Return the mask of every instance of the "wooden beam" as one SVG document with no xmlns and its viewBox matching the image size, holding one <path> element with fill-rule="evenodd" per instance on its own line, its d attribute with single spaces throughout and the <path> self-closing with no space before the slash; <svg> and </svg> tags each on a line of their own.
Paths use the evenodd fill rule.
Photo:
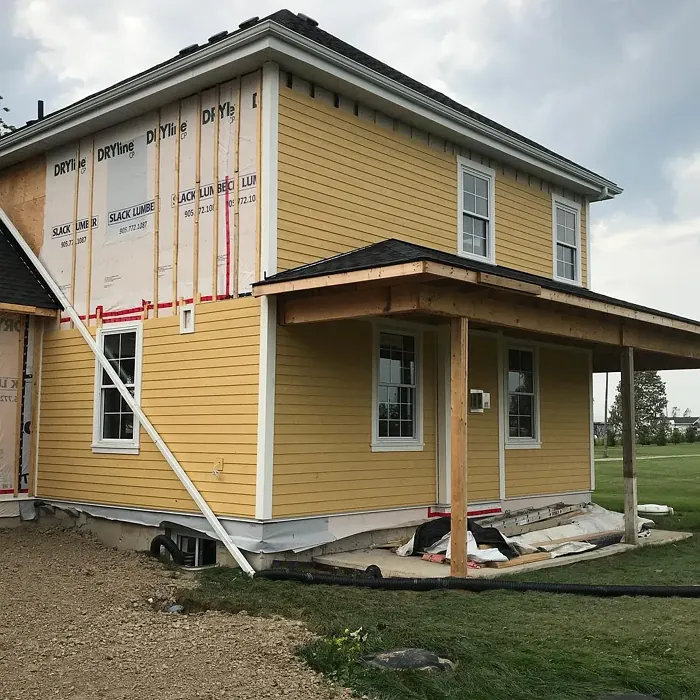
<svg viewBox="0 0 700 700">
<path fill-rule="evenodd" d="M 451 575 L 457 577 L 466 577 L 468 572 L 467 559 L 467 424 L 468 318 L 460 317 L 451 319 L 450 408 L 451 420 Z"/>
<path fill-rule="evenodd" d="M 417 287 L 400 286 L 394 287 L 385 286 L 352 291 L 346 290 L 329 290 L 323 293 L 280 299 L 278 310 L 279 325 L 286 325 L 357 318 L 412 312 L 419 310 L 419 296 Z"/>
<path fill-rule="evenodd" d="M 47 317 L 54 317 L 57 312 L 53 309 L 46 309 L 34 306 L 22 305 L 0 302 L 0 312 L 6 312 L 20 314 L 24 314 Z"/>
<path fill-rule="evenodd" d="M 622 427 L 623 459 L 625 543 L 630 544 L 637 544 L 637 495 L 636 460 L 635 405 L 634 376 L 634 351 L 632 347 L 624 347 L 621 352 L 621 369 Z"/>
<path fill-rule="evenodd" d="M 488 273 L 480 272 L 477 275 L 477 280 L 479 284 L 515 291 L 521 293 L 538 296 L 542 293 L 542 286 Z"/>
<path fill-rule="evenodd" d="M 412 277 L 425 272 L 425 262 L 412 262 L 391 266 L 346 272 L 288 281 L 277 282 L 253 287 L 253 296 L 258 297 L 277 294 L 329 288 L 352 284 L 382 280 L 392 280 L 399 277 Z"/>
<path fill-rule="evenodd" d="M 32 414 L 30 420 L 30 435 L 28 485 L 28 496 L 35 496 L 35 476 L 38 446 L 39 406 L 41 371 L 41 363 L 44 323 L 41 321 L 35 321 L 34 328 L 34 346 L 32 366 Z"/>
</svg>

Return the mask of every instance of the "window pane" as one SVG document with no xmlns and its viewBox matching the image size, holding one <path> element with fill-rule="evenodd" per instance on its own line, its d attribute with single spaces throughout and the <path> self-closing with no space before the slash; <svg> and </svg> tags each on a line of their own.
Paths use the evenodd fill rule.
<svg viewBox="0 0 700 700">
<path fill-rule="evenodd" d="M 464 213 L 463 218 L 463 231 L 465 235 L 472 235 L 474 231 L 474 218 Z"/>
<path fill-rule="evenodd" d="M 386 403 L 382 402 L 378 404 L 378 416 L 380 421 L 388 419 L 388 407 Z"/>
<path fill-rule="evenodd" d="M 380 402 L 384 402 L 388 401 L 388 388 L 384 386 L 380 386 L 379 389 L 378 394 L 378 398 Z"/>
<path fill-rule="evenodd" d="M 402 336 L 403 344 L 403 348 L 405 352 L 413 353 L 415 349 L 415 340 L 413 336 Z"/>
<path fill-rule="evenodd" d="M 121 333 L 120 358 L 136 358 L 136 333 L 134 332 Z"/>
<path fill-rule="evenodd" d="M 466 193 L 464 195 L 464 210 L 468 212 L 475 212 L 476 208 L 476 199 L 475 195 Z"/>
<path fill-rule="evenodd" d="M 103 414 L 103 422 L 102 439 L 119 439 L 120 429 L 120 414 L 117 413 L 113 414 Z"/>
<path fill-rule="evenodd" d="M 403 420 L 399 423 L 401 423 L 401 437 L 408 438 L 412 438 L 414 435 L 414 426 L 412 420 Z"/>
<path fill-rule="evenodd" d="M 566 233 L 567 229 L 562 225 L 558 225 L 557 228 L 557 240 L 561 242 L 566 242 L 567 240 L 567 235 Z"/>
<path fill-rule="evenodd" d="M 534 437 L 533 428 L 533 422 L 531 417 L 521 416 L 518 419 L 519 429 L 518 433 L 518 437 L 526 438 L 530 438 Z"/>
<path fill-rule="evenodd" d="M 520 351 L 512 349 L 509 352 L 509 370 L 520 370 Z"/>
<path fill-rule="evenodd" d="M 518 417 L 511 415 L 509 418 L 509 437 L 519 437 L 518 430 Z"/>
<path fill-rule="evenodd" d="M 113 383 L 105 371 L 103 369 L 102 374 L 102 386 L 106 386 L 114 384 Z"/>
<path fill-rule="evenodd" d="M 520 378 L 518 392 L 527 393 L 532 393 L 533 391 L 532 373 L 528 372 L 520 372 L 519 375 Z"/>
<path fill-rule="evenodd" d="M 561 278 L 566 278 L 566 268 L 563 262 L 559 261 L 557 261 L 557 276 Z"/>
<path fill-rule="evenodd" d="M 576 216 L 574 213 L 566 211 L 566 227 L 574 232 L 576 225 Z"/>
<path fill-rule="evenodd" d="M 378 436 L 381 437 L 388 437 L 388 421 L 386 420 L 381 420 L 379 421 L 379 425 Z"/>
<path fill-rule="evenodd" d="M 488 214 L 488 200 L 484 198 L 478 197 L 476 199 L 476 213 L 487 218 Z"/>
<path fill-rule="evenodd" d="M 389 437 L 401 437 L 401 433 L 400 422 L 399 420 L 389 420 Z"/>
<path fill-rule="evenodd" d="M 412 404 L 401 404 L 400 407 L 401 408 L 400 415 L 401 420 L 413 420 L 413 409 Z"/>
<path fill-rule="evenodd" d="M 396 420 L 400 418 L 400 404 L 397 403 L 393 404 L 388 404 L 388 415 L 389 419 L 396 419 Z"/>
<path fill-rule="evenodd" d="M 391 373 L 390 371 L 391 363 L 389 358 L 381 355 L 388 354 L 388 350 L 381 350 L 380 353 L 381 353 L 379 363 L 379 381 L 382 383 L 389 383 L 391 380 Z"/>
<path fill-rule="evenodd" d="M 565 226 L 566 222 L 566 215 L 564 210 L 560 208 L 556 208 L 556 220 L 558 225 Z"/>
<path fill-rule="evenodd" d="M 476 185 L 476 189 L 475 191 L 477 195 L 483 198 L 488 198 L 488 180 L 481 178 L 475 178 Z"/>
<path fill-rule="evenodd" d="M 399 400 L 399 391 L 398 387 L 391 387 L 391 386 L 387 388 L 388 396 L 388 401 L 390 402 L 397 403 Z"/>
<path fill-rule="evenodd" d="M 120 360 L 118 373 L 121 380 L 126 384 L 133 384 L 135 376 L 135 359 L 128 359 L 126 360 Z"/>
<path fill-rule="evenodd" d="M 519 396 L 510 394 L 509 399 L 509 414 L 514 415 L 519 415 Z"/>
<path fill-rule="evenodd" d="M 474 194 L 476 191 L 476 176 L 466 173 L 464 175 L 464 193 L 470 193 Z"/>
<path fill-rule="evenodd" d="M 558 259 L 565 263 L 573 265 L 575 257 L 575 249 L 560 245 L 558 248 Z"/>
<path fill-rule="evenodd" d="M 521 395 L 517 397 L 519 406 L 518 412 L 520 416 L 533 416 L 533 395 Z"/>
<path fill-rule="evenodd" d="M 532 372 L 533 368 L 533 353 L 525 350 L 526 351 L 519 351 L 520 369 L 527 372 Z"/>
<path fill-rule="evenodd" d="M 120 411 L 121 403 L 121 398 L 117 389 L 115 388 L 107 388 L 102 390 L 103 398 L 103 411 L 107 413 L 114 413 Z"/>
<path fill-rule="evenodd" d="M 119 357 L 120 339 L 119 334 L 113 333 L 103 335 L 103 350 L 108 359 L 116 359 Z"/>
<path fill-rule="evenodd" d="M 134 419 L 133 414 L 129 413 L 130 414 L 121 414 L 121 419 L 120 426 L 121 424 L 120 437 L 122 439 L 132 439 L 134 430 Z"/>
</svg>

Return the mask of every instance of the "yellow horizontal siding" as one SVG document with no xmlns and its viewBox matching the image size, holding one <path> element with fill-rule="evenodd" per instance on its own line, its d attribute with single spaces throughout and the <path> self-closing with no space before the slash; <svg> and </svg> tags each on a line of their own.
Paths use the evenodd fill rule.
<svg viewBox="0 0 700 700">
<path fill-rule="evenodd" d="M 585 352 L 547 347 L 541 347 L 539 355 L 539 381 L 540 395 L 541 449 L 510 449 L 505 451 L 506 477 L 506 497 L 512 497 L 585 490 L 590 489 L 590 380 L 589 358 Z"/>
<path fill-rule="evenodd" d="M 273 517 L 283 517 L 431 504 L 435 502 L 436 484 L 435 414 L 436 396 L 436 353 L 434 332 L 425 332 L 423 349 L 424 425 L 424 450 L 420 452 L 371 452 L 372 373 L 372 325 L 361 321 L 342 322 L 278 328 L 273 493 Z"/>
<path fill-rule="evenodd" d="M 500 485 L 499 478 L 499 437 L 498 418 L 499 414 L 498 389 L 498 345 L 497 338 L 470 333 L 468 344 L 468 381 L 469 389 L 479 389 L 491 393 L 491 408 L 481 413 L 469 413 L 467 417 L 467 487 L 469 502 L 482 502 L 499 498 Z"/>
<path fill-rule="evenodd" d="M 396 238 L 453 253 L 457 252 L 457 163 L 455 154 L 436 150 L 422 143 L 282 86 L 280 91 L 279 132 L 278 267 L 283 270 L 390 238 Z M 496 216 L 496 260 L 499 264 L 547 277 L 553 277 L 552 202 L 549 187 L 530 184 L 531 178 L 490 162 L 496 166 L 495 200 Z M 584 282 L 586 278 L 585 216 L 582 216 L 582 266 Z"/>
<path fill-rule="evenodd" d="M 259 351 L 259 301 L 250 298 L 196 305 L 196 333 L 181 335 L 177 316 L 165 316 L 144 322 L 144 333 L 141 404 L 144 410 L 215 512 L 222 515 L 254 516 L 255 500 Z M 76 330 L 64 330 L 45 334 L 41 402 L 38 493 L 41 497 L 79 500 L 126 506 L 194 511 L 193 502 L 143 430 L 139 455 L 108 455 L 91 453 L 95 360 Z M 224 470 L 218 479 L 211 473 L 218 459 L 223 459 Z"/>
</svg>

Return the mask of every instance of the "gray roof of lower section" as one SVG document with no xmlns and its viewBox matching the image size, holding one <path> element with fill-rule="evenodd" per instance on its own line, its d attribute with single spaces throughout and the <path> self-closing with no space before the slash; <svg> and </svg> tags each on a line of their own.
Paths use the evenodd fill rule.
<svg viewBox="0 0 700 700">
<path fill-rule="evenodd" d="M 25 254 L 0 219 L 0 303 L 37 307 L 52 310 L 61 308 L 60 304 Z"/>
<path fill-rule="evenodd" d="M 333 274 L 423 261 L 449 265 L 458 268 L 492 274 L 519 281 L 537 285 L 541 287 L 641 312 L 659 315 L 665 318 L 692 324 L 700 327 L 700 321 L 679 316 L 604 295 L 591 290 L 511 268 L 474 260 L 450 253 L 394 239 L 388 239 L 378 243 L 275 274 L 253 285 L 257 287 L 272 283 L 298 280 Z"/>
</svg>

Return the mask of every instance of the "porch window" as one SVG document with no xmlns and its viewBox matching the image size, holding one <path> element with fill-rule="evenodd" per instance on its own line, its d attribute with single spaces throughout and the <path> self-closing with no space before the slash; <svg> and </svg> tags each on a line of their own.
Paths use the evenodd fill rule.
<svg viewBox="0 0 700 700">
<path fill-rule="evenodd" d="M 460 255 L 494 263 L 494 191 L 495 171 L 474 161 L 459 158 L 459 203 L 458 207 L 459 229 L 458 251 Z"/>
<path fill-rule="evenodd" d="M 508 396 L 507 442 L 512 446 L 538 446 L 538 409 L 536 355 L 533 349 L 509 348 L 507 352 L 507 366 L 506 385 Z"/>
<path fill-rule="evenodd" d="M 375 451 L 398 450 L 422 450 L 422 420 L 420 404 L 419 339 L 417 334 L 388 330 L 376 332 L 375 347 L 376 347 L 372 447 Z"/>
<path fill-rule="evenodd" d="M 105 371 L 96 363 L 95 402 L 93 432 L 93 452 L 137 453 L 139 446 L 138 421 Z M 97 341 L 99 346 L 132 395 L 139 399 L 140 391 L 142 344 L 142 328 L 140 324 L 121 324 L 114 327 L 99 329 Z"/>
<path fill-rule="evenodd" d="M 555 278 L 561 281 L 577 284 L 581 283 L 580 217 L 580 206 L 576 203 L 553 195 L 554 274 Z"/>
</svg>

